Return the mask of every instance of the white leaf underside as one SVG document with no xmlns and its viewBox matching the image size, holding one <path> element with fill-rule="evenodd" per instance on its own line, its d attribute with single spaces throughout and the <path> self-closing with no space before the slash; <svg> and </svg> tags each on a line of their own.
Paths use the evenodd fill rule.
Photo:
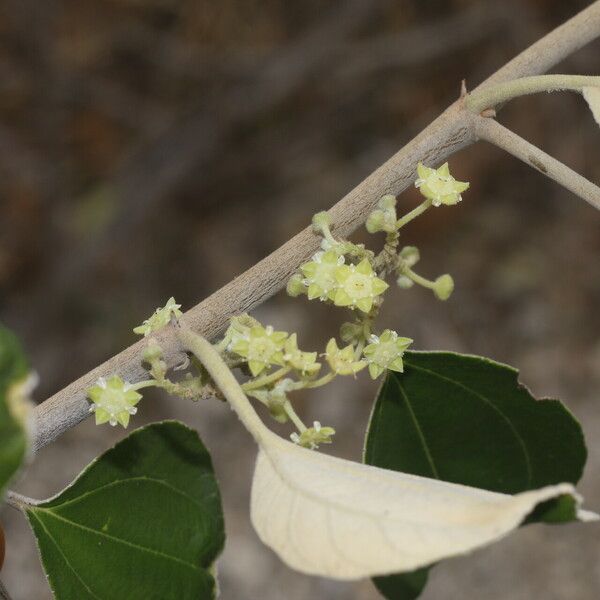
<svg viewBox="0 0 600 600">
<path fill-rule="evenodd" d="M 463 554 L 501 538 L 517 527 L 537 504 L 567 493 L 581 501 L 571 484 L 560 484 L 522 493 L 512 496 L 383 469 L 328 456 L 296 446 L 269 432 L 262 441 L 256 464 L 252 489 L 251 518 L 260 539 L 275 551 L 286 564 L 300 572 L 337 579 L 349 580 L 413 570 L 452 556 Z M 580 521 L 598 518 L 593 513 L 579 511 Z"/>
<path fill-rule="evenodd" d="M 600 87 L 588 86 L 590 87 L 584 87 L 582 91 L 584 98 L 587 102 L 597 123 L 600 125 Z"/>
</svg>

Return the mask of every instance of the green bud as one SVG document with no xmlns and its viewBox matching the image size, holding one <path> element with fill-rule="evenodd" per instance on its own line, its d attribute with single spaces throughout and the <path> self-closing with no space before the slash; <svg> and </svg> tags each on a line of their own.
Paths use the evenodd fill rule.
<svg viewBox="0 0 600 600">
<path fill-rule="evenodd" d="M 331 219 L 327 211 L 322 211 L 315 214 L 312 219 L 312 224 L 314 229 L 317 233 L 321 233 L 325 229 L 329 227 L 331 223 Z"/>
<path fill-rule="evenodd" d="M 441 300 L 447 300 L 453 292 L 454 288 L 454 282 L 452 277 L 448 274 L 444 274 L 439 277 L 435 280 L 435 286 L 433 290 L 437 298 Z"/>
<path fill-rule="evenodd" d="M 381 210 L 375 210 L 370 213 L 366 221 L 365 225 L 368 232 L 372 234 L 379 232 L 384 230 L 385 222 L 385 213 Z"/>
<path fill-rule="evenodd" d="M 409 289 L 414 286 L 414 282 L 409 278 L 407 276 L 401 275 L 397 278 L 397 284 L 399 288 L 404 289 Z"/>
<path fill-rule="evenodd" d="M 151 363 L 156 360 L 162 358 L 163 351 L 161 347 L 154 338 L 151 338 L 149 342 L 144 350 L 142 355 L 143 361 L 147 363 Z"/>
<path fill-rule="evenodd" d="M 389 194 L 384 196 L 379 200 L 378 205 L 383 210 L 395 209 L 396 205 L 396 196 Z"/>
<path fill-rule="evenodd" d="M 307 292 L 307 289 L 303 282 L 303 277 L 299 274 L 294 274 L 290 279 L 287 284 L 286 289 L 288 295 L 292 297 L 297 297 Z"/>
<path fill-rule="evenodd" d="M 343 341 L 347 343 L 353 342 L 360 338 L 363 332 L 363 328 L 361 325 L 354 323 L 346 322 L 341 325 L 340 330 L 340 336 Z"/>
<path fill-rule="evenodd" d="M 406 266 L 411 267 L 415 265 L 420 259 L 420 253 L 417 247 L 413 246 L 406 246 L 400 251 L 399 256 L 404 264 Z"/>
</svg>

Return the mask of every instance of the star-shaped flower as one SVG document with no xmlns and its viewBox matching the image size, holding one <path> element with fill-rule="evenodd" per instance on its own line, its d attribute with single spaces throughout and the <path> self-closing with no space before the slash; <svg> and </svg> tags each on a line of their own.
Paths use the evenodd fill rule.
<svg viewBox="0 0 600 600">
<path fill-rule="evenodd" d="M 462 200 L 461 193 L 465 191 L 469 188 L 469 183 L 457 181 L 454 177 L 450 175 L 448 163 L 445 163 L 437 169 L 426 167 L 420 162 L 417 169 L 418 173 L 418 178 L 415 182 L 415 187 L 419 188 L 421 193 L 427 198 L 431 200 L 433 205 L 437 207 L 443 204 L 448 205 L 452 205 L 456 204 Z"/>
<path fill-rule="evenodd" d="M 343 265 L 338 267 L 335 272 L 338 287 L 333 298 L 334 304 L 338 306 L 346 306 L 355 307 L 366 313 L 370 311 L 373 305 L 374 300 L 388 288 L 388 284 L 384 281 L 376 276 L 368 259 L 364 259 L 357 265 Z"/>
<path fill-rule="evenodd" d="M 335 339 L 331 338 L 326 347 L 326 351 L 325 356 L 329 365 L 333 372 L 340 375 L 354 375 L 368 365 L 364 360 L 356 360 L 354 354 L 354 349 L 351 344 L 340 350 Z"/>
<path fill-rule="evenodd" d="M 325 252 L 319 252 L 313 256 L 312 260 L 302 265 L 300 269 L 304 277 L 304 284 L 308 289 L 308 296 L 309 300 L 317 298 L 323 300 L 332 299 L 334 293 L 337 286 L 337 282 L 335 274 L 338 267 L 344 264 L 344 257 L 338 255 L 333 249 Z"/>
<path fill-rule="evenodd" d="M 137 410 L 135 406 L 143 396 L 134 389 L 130 383 L 124 381 L 121 377 L 114 375 L 107 380 L 102 377 L 98 379 L 96 384 L 87 390 L 87 395 L 91 402 L 90 411 L 95 413 L 96 426 L 108 422 L 112 427 L 119 423 L 125 428 L 128 426 L 131 415 L 136 414 Z"/>
<path fill-rule="evenodd" d="M 335 434 L 335 430 L 330 427 L 324 427 L 317 421 L 315 421 L 312 427 L 305 429 L 301 434 L 293 433 L 289 436 L 294 443 L 306 448 L 313 449 L 317 449 L 319 445 L 324 443 L 328 444 L 332 443 L 331 437 Z"/>
<path fill-rule="evenodd" d="M 177 318 L 182 317 L 182 312 L 180 311 L 181 305 L 176 303 L 174 297 L 171 297 L 164 307 L 156 309 L 155 313 L 149 318 L 143 322 L 143 324 L 133 329 L 134 333 L 146 336 L 160 329 L 169 323 L 173 314 Z"/>
<path fill-rule="evenodd" d="M 317 356 L 317 352 L 304 352 L 298 349 L 297 342 L 297 334 L 293 333 L 285 342 L 283 360 L 302 375 L 314 375 L 320 370 L 321 364 L 316 361 Z"/>
<path fill-rule="evenodd" d="M 403 372 L 403 362 L 402 358 L 405 351 L 414 340 L 404 337 L 399 337 L 396 332 L 387 329 L 379 336 L 372 335 L 370 339 L 371 343 L 364 348 L 363 353 L 368 363 L 371 378 L 375 379 L 387 369 L 399 372 Z"/>
<path fill-rule="evenodd" d="M 283 358 L 283 350 L 288 334 L 282 331 L 274 331 L 271 326 L 264 327 L 259 325 L 250 328 L 246 336 L 238 339 L 232 344 L 231 350 L 235 353 L 247 360 L 249 368 L 253 376 L 257 376 L 265 369 L 274 364 L 283 366 L 285 364 Z"/>
</svg>

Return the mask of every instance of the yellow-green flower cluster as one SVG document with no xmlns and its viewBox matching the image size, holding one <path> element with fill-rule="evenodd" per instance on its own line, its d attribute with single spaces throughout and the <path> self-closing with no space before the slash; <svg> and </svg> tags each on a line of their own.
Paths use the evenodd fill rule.
<svg viewBox="0 0 600 600">
<path fill-rule="evenodd" d="M 344 256 L 338 255 L 334 250 L 317 253 L 312 260 L 299 267 L 303 275 L 303 279 L 294 276 L 288 284 L 288 293 L 293 296 L 299 295 L 303 291 L 300 286 L 304 286 L 305 292 L 310 300 L 318 298 L 323 301 L 330 301 L 337 306 L 343 307 L 356 308 L 365 313 L 370 311 L 376 299 L 388 288 L 388 284 L 376 275 L 370 262 L 366 257 L 357 264 L 345 264 Z"/>
<path fill-rule="evenodd" d="M 458 181 L 450 174 L 447 162 L 437 169 L 426 167 L 420 162 L 417 169 L 418 178 L 415 182 L 415 187 L 417 187 L 424 196 L 432 201 L 433 206 L 448 205 L 452 205 L 456 204 L 462 200 L 461 194 L 469 188 L 469 183 Z"/>
</svg>

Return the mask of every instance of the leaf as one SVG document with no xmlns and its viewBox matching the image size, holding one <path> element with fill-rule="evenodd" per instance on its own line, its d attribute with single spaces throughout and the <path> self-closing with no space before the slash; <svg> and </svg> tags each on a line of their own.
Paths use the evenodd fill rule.
<svg viewBox="0 0 600 600">
<path fill-rule="evenodd" d="M 2 498 L 6 487 L 15 474 L 25 458 L 27 447 L 27 435 L 25 425 L 25 399 L 20 392 L 28 374 L 28 367 L 20 345 L 16 337 L 4 327 L 0 326 L 0 499 Z"/>
<path fill-rule="evenodd" d="M 365 462 L 381 467 L 504 493 L 512 494 L 563 482 L 578 483 L 586 460 L 586 450 L 580 425 L 568 410 L 557 400 L 536 400 L 518 381 L 518 370 L 483 358 L 442 352 L 428 353 L 405 353 L 405 374 L 389 373 L 378 395 L 368 429 L 365 447 Z M 562 522 L 576 518 L 576 503 L 571 496 L 562 496 L 539 505 L 526 521 Z M 395 600 L 409 600 L 418 596 L 426 583 L 425 576 L 419 589 L 409 575 L 393 575 L 385 578 L 385 592 L 379 579 L 374 582 L 386 597 Z"/>
<path fill-rule="evenodd" d="M 567 494 L 580 501 L 571 484 L 565 483 L 512 496 L 379 468 L 324 455 L 292 444 L 266 430 L 260 434 L 260 448 L 252 486 L 251 519 L 260 539 L 277 553 L 290 567 L 308 574 L 348 580 L 417 569 L 447 557 L 463 554 L 501 538 L 515 528 L 542 502 Z"/>
<path fill-rule="evenodd" d="M 462 554 L 501 538 L 515 528 L 541 503 L 565 495 L 572 496 L 578 506 L 580 500 L 571 484 L 564 483 L 512 496 L 379 468 L 324 455 L 290 443 L 270 431 L 260 419 L 234 376 L 210 342 L 192 331 L 180 320 L 176 325 L 176 333 L 183 346 L 201 361 L 259 447 L 251 494 L 251 519 L 260 539 L 277 553 L 290 567 L 308 574 L 348 580 L 403 571 L 412 571 L 446 557 Z"/>
<path fill-rule="evenodd" d="M 589 86 L 582 89 L 582 93 L 589 106 L 591 110 L 595 120 L 600 126 L 600 87 Z"/>
<path fill-rule="evenodd" d="M 210 457 L 196 432 L 177 422 L 167 421 L 138 429 L 90 464 L 71 485 L 53 498 L 26 508 L 26 513 L 37 539 L 42 561 L 57 600 L 113 599 L 206 599 L 214 597 L 215 581 L 210 570 L 224 543 L 224 525 L 219 492 Z"/>
</svg>

